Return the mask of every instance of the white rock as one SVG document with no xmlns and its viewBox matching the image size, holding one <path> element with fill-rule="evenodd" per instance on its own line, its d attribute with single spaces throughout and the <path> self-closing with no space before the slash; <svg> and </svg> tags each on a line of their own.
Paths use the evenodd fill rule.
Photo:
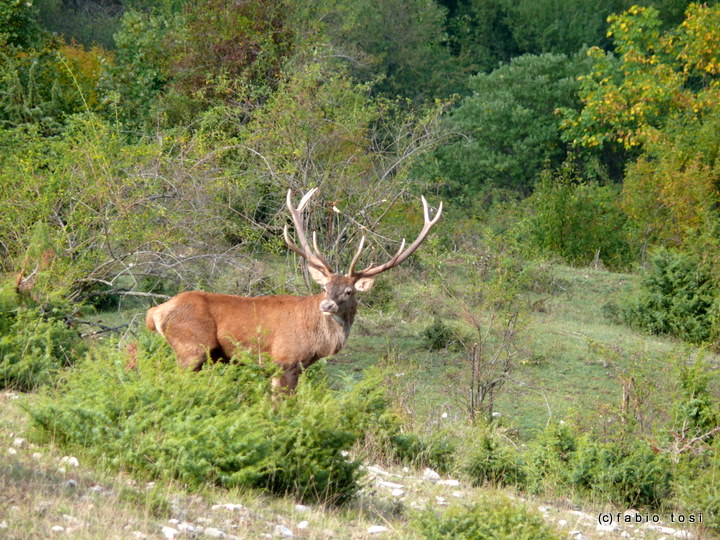
<svg viewBox="0 0 720 540">
<path fill-rule="evenodd" d="M 72 467 L 77 467 L 79 466 L 79 462 L 77 458 L 73 456 L 64 456 L 60 459 L 60 463 L 68 465 Z"/>
<path fill-rule="evenodd" d="M 386 471 L 378 466 L 377 466 L 371 465 L 373 466 L 367 466 L 366 470 L 377 475 L 386 476 L 393 476 L 392 474 L 387 471 Z"/>
<path fill-rule="evenodd" d="M 147 538 L 147 535 L 143 533 L 140 531 L 132 531 L 130 534 L 131 537 L 143 540 Z"/>
<path fill-rule="evenodd" d="M 194 534 L 198 531 L 197 527 L 187 522 L 182 522 L 177 525 L 178 530 L 182 533 L 193 534 Z"/>
<path fill-rule="evenodd" d="M 451 495 L 456 498 L 463 498 L 464 496 L 464 494 L 460 491 L 454 491 Z"/>
<path fill-rule="evenodd" d="M 312 509 L 308 506 L 307 506 L 300 504 L 296 504 L 294 508 L 296 512 L 301 513 L 305 513 L 310 511 Z"/>
<path fill-rule="evenodd" d="M 56 533 L 60 533 L 65 531 L 65 528 L 61 526 L 57 525 L 56 525 L 51 528 L 51 531 Z"/>
<path fill-rule="evenodd" d="M 12 445 L 17 448 L 21 448 L 25 446 L 25 442 L 26 442 L 24 438 L 23 438 L 18 437 L 14 439 Z"/>
<path fill-rule="evenodd" d="M 596 531 L 601 532 L 614 532 L 618 530 L 619 529 L 618 525 L 614 524 L 598 524 L 596 527 Z"/>
<path fill-rule="evenodd" d="M 687 540 L 691 540 L 695 537 L 694 536 L 691 532 L 683 530 L 678 530 L 672 535 L 676 538 L 679 538 Z"/>
<path fill-rule="evenodd" d="M 309 526 L 309 522 L 305 520 L 304 520 L 300 522 L 295 526 L 299 529 L 305 529 Z"/>
<path fill-rule="evenodd" d="M 589 540 L 582 532 L 578 531 L 570 531 L 569 536 L 574 540 Z"/>
<path fill-rule="evenodd" d="M 10 455 L 15 455 L 17 454 L 17 450 L 15 448 L 11 447 L 7 449 L 7 454 Z"/>
<path fill-rule="evenodd" d="M 180 534 L 178 530 L 174 528 L 166 526 L 162 526 L 161 530 L 161 534 L 166 538 L 169 540 L 173 540 L 174 538 Z"/>
<path fill-rule="evenodd" d="M 540 506 L 539 505 L 538 510 L 542 513 L 546 513 L 550 511 L 551 509 L 550 507 Z"/>
<path fill-rule="evenodd" d="M 449 415 L 445 412 L 444 411 L 441 415 L 441 418 L 446 419 L 448 416 Z"/>
<path fill-rule="evenodd" d="M 390 530 L 387 527 L 379 525 L 376 525 L 368 527 L 367 532 L 369 534 L 381 534 Z"/>
<path fill-rule="evenodd" d="M 4 520 L 0 522 L 0 529 L 4 529 L 8 528 L 8 526 L 7 521 Z"/>
<path fill-rule="evenodd" d="M 454 487 L 458 487 L 461 483 L 457 480 L 453 479 L 448 479 L 444 480 L 440 480 L 436 483 L 439 485 L 442 485 Z"/>
<path fill-rule="evenodd" d="M 435 499 L 437 504 L 441 506 L 444 506 L 448 504 L 445 499 L 445 498 L 440 496 L 436 496 Z"/>
<path fill-rule="evenodd" d="M 385 487 L 391 489 L 400 489 L 404 488 L 404 485 L 386 481 L 378 481 L 377 484 L 383 487 Z"/>
<path fill-rule="evenodd" d="M 279 524 L 275 526 L 274 532 L 275 536 L 278 536 L 286 538 L 292 538 L 294 537 L 294 533 L 289 528 Z"/>
<path fill-rule="evenodd" d="M 436 472 L 430 468 L 426 468 L 423 472 L 423 478 L 424 478 L 433 482 L 438 482 L 436 481 L 440 480 L 440 475 Z"/>
<path fill-rule="evenodd" d="M 211 537 L 216 538 L 224 538 L 227 536 L 225 532 L 221 530 L 214 528 L 209 527 L 204 529 L 204 534 Z"/>
<path fill-rule="evenodd" d="M 647 522 L 641 527 L 643 528 L 656 531 L 661 534 L 674 535 L 677 531 L 677 529 Z"/>
<path fill-rule="evenodd" d="M 62 516 L 64 521 L 71 525 L 71 526 L 80 527 L 85 526 L 85 523 L 83 522 L 79 519 L 71 515 L 67 514 L 63 514 Z"/>
<path fill-rule="evenodd" d="M 41 459 L 42 455 L 42 454 L 38 452 L 34 452 L 32 455 L 32 459 L 36 460 L 36 461 Z"/>
<path fill-rule="evenodd" d="M 558 525 L 561 527 L 564 527 L 568 525 L 568 521 L 564 519 L 562 519 L 558 521 Z"/>
</svg>

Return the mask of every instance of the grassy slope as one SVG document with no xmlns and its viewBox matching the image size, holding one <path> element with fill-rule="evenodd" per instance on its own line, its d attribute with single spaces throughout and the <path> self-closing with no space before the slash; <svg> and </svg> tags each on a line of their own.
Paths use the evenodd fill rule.
<svg viewBox="0 0 720 540">
<path fill-rule="evenodd" d="M 17 436 L 24 436 L 27 420 L 19 405 L 33 396 L 14 396 L 5 392 L 0 398 L 0 450 L 5 458 L 0 465 L 0 536 L 19 538 L 50 537 L 53 525 L 69 528 L 80 538 L 128 538 L 134 530 L 151 537 L 161 537 L 160 526 L 178 526 L 173 518 L 218 528 L 241 537 L 256 537 L 273 532 L 276 525 L 291 526 L 298 537 L 310 538 L 363 538 L 369 525 L 389 525 L 393 537 L 410 537 L 406 527 L 406 515 L 414 504 L 423 504 L 437 496 L 451 497 L 452 490 L 417 483 L 401 505 L 378 489 L 368 490 L 357 504 L 342 510 L 314 508 L 307 515 L 296 512 L 294 501 L 207 488 L 207 492 L 188 494 L 178 485 L 146 486 L 116 474 L 86 466 L 81 455 L 79 469 L 60 463 L 63 454 L 51 446 L 35 447 L 26 442 L 6 454 Z M 552 419 L 572 418 L 596 429 L 612 428 L 621 394 L 619 375 L 635 374 L 640 416 L 661 416 L 668 413 L 668 388 L 673 374 L 669 357 L 689 358 L 694 351 L 672 340 L 643 335 L 605 319 L 602 306 L 617 296 L 633 278 L 627 275 L 554 267 L 554 286 L 546 292 L 528 295 L 528 305 L 536 306 L 525 315 L 519 342 L 518 368 L 498 398 L 497 407 L 507 425 L 518 429 L 521 436 L 528 436 Z M 466 364 L 461 353 L 449 351 L 430 352 L 422 348 L 419 333 L 432 319 L 410 299 L 400 315 L 369 309 L 363 311 L 347 349 L 329 364 L 339 385 L 346 377 L 359 377 L 365 367 L 383 360 L 394 365 L 398 373 L 397 402 L 417 429 L 429 432 L 444 427 L 461 430 L 466 426 Z M 107 325 L 130 317 L 126 311 L 115 315 L 102 314 Z M 241 502 L 245 510 L 213 509 L 214 504 Z M 476 490 L 462 487 L 462 499 L 471 499 Z M 294 528 L 302 519 L 311 522 L 307 531 Z M 410 282 L 399 289 L 399 296 L 416 285 Z"/>
<path fill-rule="evenodd" d="M 616 303 L 634 283 L 636 276 L 593 270 L 557 266 L 552 268 L 553 280 L 545 293 L 526 293 L 528 310 L 522 317 L 517 342 L 517 367 L 508 383 L 498 394 L 495 411 L 500 412 L 507 425 L 517 429 L 524 439 L 551 421 L 571 419 L 600 430 L 616 421 L 623 394 L 622 380 L 634 377 L 633 397 L 637 397 L 638 413 L 648 425 L 668 417 L 671 394 L 661 389 L 673 388 L 675 362 L 693 359 L 698 351 L 671 338 L 646 335 L 614 322 L 606 314 L 606 305 Z M 460 351 L 430 352 L 422 348 L 419 333 L 432 321 L 427 316 L 408 323 L 376 312 L 364 312 L 347 348 L 332 362 L 331 369 L 346 377 L 385 357 L 396 363 L 398 372 L 403 375 L 405 389 L 401 396 L 417 421 L 436 427 L 443 412 L 448 414 L 448 422 L 467 418 L 467 401 L 469 373 L 468 361 Z"/>
</svg>

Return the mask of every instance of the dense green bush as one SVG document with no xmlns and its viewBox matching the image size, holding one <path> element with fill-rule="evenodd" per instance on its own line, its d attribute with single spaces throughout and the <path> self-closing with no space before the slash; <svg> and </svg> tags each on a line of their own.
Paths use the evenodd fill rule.
<svg viewBox="0 0 720 540">
<path fill-rule="evenodd" d="M 427 510 L 419 514 L 415 519 L 415 526 L 422 538 L 429 539 L 441 539 L 452 538 L 458 540 L 502 540 L 510 538 L 517 540 L 545 540 L 559 538 L 548 526 L 540 515 L 530 511 L 520 504 L 512 502 L 506 495 L 486 493 L 471 505 L 453 506 L 442 512 Z"/>
<path fill-rule="evenodd" d="M 275 364 L 258 365 L 257 359 L 244 359 L 246 363 L 209 365 L 196 374 L 178 369 L 168 348 L 154 337 L 142 342 L 133 354 L 137 369 L 127 369 L 128 355 L 106 346 L 68 372 L 61 387 L 48 392 L 41 401 L 30 407 L 30 413 L 38 429 L 63 445 L 85 448 L 87 453 L 112 465 L 151 477 L 178 479 L 193 488 L 209 482 L 224 487 L 256 487 L 280 494 L 291 493 L 303 499 L 341 503 L 351 498 L 358 488 L 359 462 L 346 456 L 354 442 L 372 432 L 396 433 L 396 421 L 389 409 L 383 386 L 378 387 L 373 374 L 339 396 L 327 388 L 321 367 L 312 369 L 302 378 L 296 394 L 273 400 L 268 379 Z"/>
<path fill-rule="evenodd" d="M 43 311 L 35 307 L 22 307 L 17 305 L 9 286 L 0 291 L 0 387 L 26 391 L 53 382 L 62 368 L 71 364 L 84 354 L 86 348 L 78 333 L 64 322 L 62 314 L 59 310 Z"/>
<path fill-rule="evenodd" d="M 439 316 L 436 316 L 433 322 L 422 331 L 420 335 L 423 347 L 433 351 L 445 349 L 457 343 L 457 338 L 456 334 L 451 327 L 444 322 Z"/>
<path fill-rule="evenodd" d="M 716 323 L 718 286 L 708 270 L 696 257 L 687 253 L 665 249 L 658 249 L 650 258 L 649 267 L 643 278 L 637 296 L 629 301 L 623 310 L 625 320 L 630 324 L 655 334 L 669 334 L 690 342 L 699 343 L 709 341 L 716 332 L 713 328 Z"/>
<path fill-rule="evenodd" d="M 557 424 L 549 427 L 539 435 L 528 454 L 528 476 L 534 490 L 557 489 L 570 490 L 587 497 L 602 497 L 603 501 L 624 505 L 656 508 L 668 501 L 671 495 L 672 470 L 670 461 L 665 454 L 656 452 L 648 443 L 641 441 L 617 441 L 601 442 L 588 436 L 580 436 L 567 424 Z"/>
<path fill-rule="evenodd" d="M 573 485 L 588 495 L 601 496 L 612 502 L 633 507 L 646 507 L 657 508 L 667 501 L 671 493 L 671 465 L 665 455 L 654 452 L 649 444 L 639 441 L 625 445 L 618 443 L 598 443 L 585 440 L 575 457 L 570 478 Z"/>
<path fill-rule="evenodd" d="M 636 254 L 630 241 L 627 219 L 619 206 L 619 189 L 615 186 L 583 181 L 576 167 L 571 163 L 565 163 L 557 172 L 543 171 L 535 192 L 525 203 L 529 210 L 527 223 L 530 242 L 546 254 L 558 255 L 572 265 L 588 265 L 597 257 L 608 267 L 625 268 L 635 260 Z"/>
<path fill-rule="evenodd" d="M 475 485 L 481 485 L 487 483 L 498 485 L 516 485 L 521 486 L 525 484 L 527 477 L 523 462 L 517 450 L 499 439 L 496 435 L 488 433 L 479 437 L 474 443 L 464 468 L 465 473 L 469 476 Z"/>
</svg>

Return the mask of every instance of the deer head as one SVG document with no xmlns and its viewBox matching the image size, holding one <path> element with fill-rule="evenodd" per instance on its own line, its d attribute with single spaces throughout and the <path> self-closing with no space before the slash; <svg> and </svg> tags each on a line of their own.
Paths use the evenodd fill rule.
<svg viewBox="0 0 720 540">
<path fill-rule="evenodd" d="M 296 234 L 301 246 L 300 248 L 290 239 L 287 224 L 284 229 L 284 238 L 290 249 L 305 259 L 311 276 L 324 289 L 325 297 L 318 307 L 325 316 L 333 316 L 338 319 L 347 320 L 345 316 L 350 313 L 354 315 L 357 304 L 355 293 L 367 291 L 372 288 L 377 275 L 402 263 L 420 246 L 431 229 L 439 220 L 442 210 L 442 201 L 434 217 L 430 220 L 430 212 L 426 199 L 422 197 L 424 216 L 424 226 L 415 241 L 406 248 L 404 238 L 396 254 L 384 264 L 370 266 L 360 271 L 354 270 L 363 250 L 366 236 L 361 237 L 358 248 L 345 275 L 335 273 L 318 248 L 316 233 L 312 235 L 312 248 L 308 241 L 302 219 L 302 213 L 310 200 L 317 193 L 317 188 L 313 188 L 303 196 L 296 209 L 292 202 L 292 191 L 288 190 L 286 203 L 296 229 Z"/>
</svg>

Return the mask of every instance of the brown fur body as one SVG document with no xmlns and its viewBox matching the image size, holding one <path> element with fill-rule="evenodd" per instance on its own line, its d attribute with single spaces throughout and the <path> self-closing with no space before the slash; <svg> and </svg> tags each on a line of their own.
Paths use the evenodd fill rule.
<svg viewBox="0 0 720 540">
<path fill-rule="evenodd" d="M 357 308 L 356 292 L 370 291 L 378 274 L 402 263 L 418 248 L 441 215 L 442 202 L 432 220 L 427 202 L 422 196 L 424 225 L 417 239 L 406 248 L 404 239 L 396 254 L 384 264 L 370 266 L 357 272 L 355 267 L 363 250 L 365 237 L 361 238 L 358 248 L 346 275 L 337 274 L 320 254 L 313 234 L 313 248 L 309 243 L 304 230 L 302 212 L 318 189 L 314 188 L 303 196 L 297 208 L 292 204 L 291 191 L 288 191 L 286 203 L 296 229 L 301 249 L 291 240 L 286 226 L 283 234 L 289 248 L 307 261 L 307 270 L 316 283 L 323 287 L 324 292 L 313 296 L 275 296 L 243 297 L 195 291 L 181 293 L 147 312 L 146 323 L 148 328 L 163 335 L 175 352 L 179 363 L 186 368 L 198 370 L 207 358 L 229 360 L 237 348 L 243 348 L 258 354 L 266 353 L 283 368 L 284 374 L 272 383 L 292 390 L 296 386 L 300 370 L 309 366 L 319 359 L 336 353 L 343 348 L 354 320 Z"/>
<path fill-rule="evenodd" d="M 335 314 L 322 312 L 319 305 L 326 299 L 326 292 L 307 297 L 293 296 L 275 296 L 243 297 L 197 291 L 180 293 L 166 302 L 147 311 L 146 322 L 148 328 L 164 336 L 177 355 L 179 365 L 197 371 L 208 357 L 218 360 L 229 360 L 237 348 L 246 349 L 255 354 L 266 353 L 285 370 L 279 382 L 281 386 L 295 387 L 300 369 L 310 366 L 319 359 L 337 353 L 345 345 L 355 316 L 356 302 Z"/>
</svg>

